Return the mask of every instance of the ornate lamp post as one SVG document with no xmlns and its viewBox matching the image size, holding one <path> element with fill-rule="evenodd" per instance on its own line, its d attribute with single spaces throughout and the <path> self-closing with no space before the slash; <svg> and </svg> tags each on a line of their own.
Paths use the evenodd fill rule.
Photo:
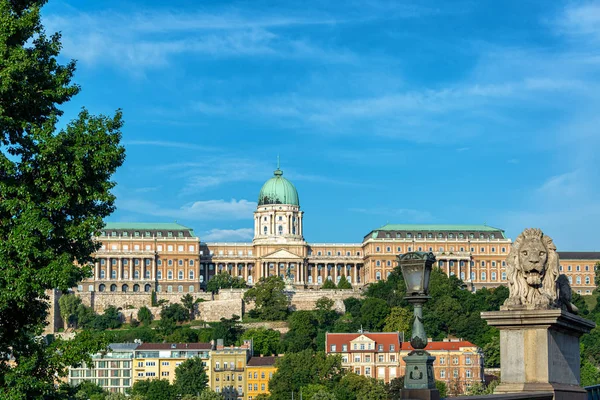
<svg viewBox="0 0 600 400">
<path fill-rule="evenodd" d="M 434 357 L 424 350 L 427 344 L 427 337 L 423 323 L 423 305 L 429 299 L 428 292 L 429 280 L 433 265 L 436 259 L 432 252 L 411 252 L 397 257 L 401 268 L 407 288 L 406 300 L 414 306 L 414 319 L 410 344 L 415 349 L 403 358 L 405 365 L 405 382 L 401 397 L 415 399 L 439 399 L 439 393 L 435 388 L 433 369 Z"/>
</svg>

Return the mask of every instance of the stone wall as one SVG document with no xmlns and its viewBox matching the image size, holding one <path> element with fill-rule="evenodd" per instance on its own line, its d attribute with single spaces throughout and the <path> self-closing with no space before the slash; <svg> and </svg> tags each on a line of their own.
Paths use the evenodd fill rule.
<svg viewBox="0 0 600 400">
<path fill-rule="evenodd" d="M 150 309 L 155 319 L 159 320 L 161 307 L 151 307 L 152 293 L 140 292 L 87 292 L 78 294 L 85 305 L 93 308 L 95 312 L 102 313 L 106 307 L 113 306 L 120 308 L 125 321 L 129 322 L 132 318 L 136 318 L 138 309 L 145 306 Z M 243 316 L 245 312 L 254 308 L 254 303 L 244 304 L 243 297 L 247 289 L 224 289 L 214 296 L 210 293 L 203 292 L 190 294 L 196 299 L 205 300 L 197 305 L 199 313 L 198 318 L 208 322 L 215 322 L 223 318 L 230 318 L 234 315 Z M 334 309 L 339 312 L 345 312 L 343 300 L 352 297 L 361 297 L 362 293 L 358 290 L 350 289 L 346 290 L 299 290 L 287 293 L 290 299 L 290 309 L 295 310 L 314 310 L 317 300 L 324 296 L 334 300 Z M 171 303 L 180 303 L 181 299 L 186 293 L 163 293 L 156 293 L 157 301 L 166 300 Z M 282 327 L 282 332 L 286 329 Z"/>
</svg>

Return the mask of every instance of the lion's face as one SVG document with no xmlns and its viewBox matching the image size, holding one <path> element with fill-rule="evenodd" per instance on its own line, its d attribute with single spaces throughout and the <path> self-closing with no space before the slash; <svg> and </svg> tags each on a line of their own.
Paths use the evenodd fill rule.
<svg viewBox="0 0 600 400">
<path fill-rule="evenodd" d="M 548 258 L 548 251 L 542 240 L 536 238 L 526 239 L 522 245 L 518 255 L 523 274 L 530 286 L 541 286 L 546 270 Z"/>
</svg>

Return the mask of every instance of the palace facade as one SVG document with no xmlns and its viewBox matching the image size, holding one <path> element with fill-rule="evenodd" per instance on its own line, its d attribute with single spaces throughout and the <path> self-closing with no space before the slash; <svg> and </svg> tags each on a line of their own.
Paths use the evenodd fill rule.
<svg viewBox="0 0 600 400">
<path fill-rule="evenodd" d="M 413 251 L 434 252 L 439 267 L 449 275 L 455 275 L 464 281 L 470 290 L 506 284 L 506 259 L 512 242 L 501 229 L 483 225 L 455 225 L 387 224 L 368 233 L 360 243 L 312 243 L 305 240 L 303 233 L 303 213 L 295 186 L 283 176 L 283 172 L 278 168 L 260 190 L 257 208 L 254 214 L 254 240 L 247 243 L 216 243 L 204 242 L 189 228 L 177 223 L 107 223 L 97 240 L 101 242 L 101 248 L 95 255 L 97 261 L 93 267 L 93 277 L 78 285 L 77 291 L 122 292 L 198 292 L 203 290 L 207 281 L 217 273 L 224 272 L 243 279 L 251 286 L 263 277 L 280 275 L 297 288 L 317 289 L 327 280 L 338 282 L 343 275 L 354 286 L 360 286 L 386 278 L 397 264 L 396 257 L 400 254 Z M 600 252 L 561 252 L 561 270 L 572 283 L 573 290 L 581 294 L 590 294 L 594 287 L 594 266 L 600 259 Z"/>
</svg>

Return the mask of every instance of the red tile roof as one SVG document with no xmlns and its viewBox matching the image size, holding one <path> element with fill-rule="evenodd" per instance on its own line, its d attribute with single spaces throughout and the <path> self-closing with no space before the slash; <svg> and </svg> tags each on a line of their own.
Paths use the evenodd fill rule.
<svg viewBox="0 0 600 400">
<path fill-rule="evenodd" d="M 251 357 L 249 361 L 247 362 L 247 366 L 273 366 L 278 358 L 275 356 L 266 356 L 264 357 Z"/>
<path fill-rule="evenodd" d="M 424 350 L 429 351 L 453 351 L 458 350 L 463 347 L 477 347 L 476 345 L 470 342 L 466 341 L 442 341 L 440 342 L 429 342 Z M 402 342 L 402 350 L 410 350 L 410 351 L 414 350 L 410 343 L 411 342 Z"/>
<path fill-rule="evenodd" d="M 387 332 L 385 333 L 326 333 L 326 352 L 329 353 L 332 345 L 336 345 L 336 352 L 341 352 L 343 344 L 347 345 L 350 350 L 350 342 L 355 339 L 363 335 L 375 342 L 375 349 L 366 351 L 376 351 L 378 345 L 384 345 L 384 350 L 389 352 L 389 345 L 394 345 L 396 350 L 394 351 L 400 351 L 400 336 L 398 332 Z"/>
<path fill-rule="evenodd" d="M 143 343 L 135 350 L 199 350 L 210 350 L 212 347 L 210 343 Z"/>
</svg>

